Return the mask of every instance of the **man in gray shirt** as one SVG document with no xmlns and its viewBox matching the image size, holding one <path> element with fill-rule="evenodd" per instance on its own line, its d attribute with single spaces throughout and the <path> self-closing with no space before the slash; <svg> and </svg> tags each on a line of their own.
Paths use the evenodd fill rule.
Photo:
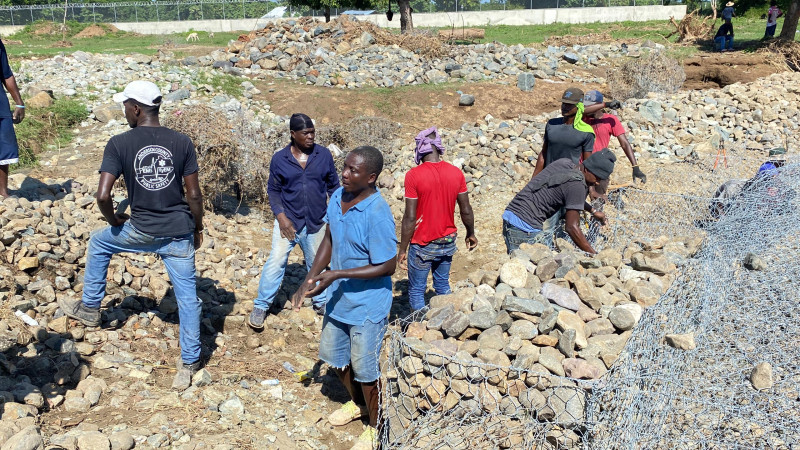
<svg viewBox="0 0 800 450">
<path fill-rule="evenodd" d="M 605 149 L 591 155 L 581 164 L 575 164 L 567 157 L 554 161 L 533 178 L 510 202 L 503 214 L 503 233 L 509 255 L 523 243 L 534 243 L 541 232 L 543 223 L 546 219 L 562 208 L 566 209 L 566 231 L 579 248 L 588 253 L 596 253 L 580 229 L 580 210 L 590 212 L 595 220 L 605 225 L 606 218 L 603 212 L 595 210 L 590 204 L 585 201 L 589 186 L 596 184 L 600 180 L 607 179 L 613 170 L 616 157 L 610 150 Z"/>
<path fill-rule="evenodd" d="M 569 88 L 563 94 L 561 100 L 561 107 L 562 117 L 549 120 L 546 126 L 542 149 L 537 159 L 534 176 L 543 170 L 547 165 L 559 159 L 566 158 L 577 164 L 589 157 L 593 150 L 594 142 L 594 134 L 591 127 L 582 120 L 584 92 L 576 88 Z"/>
</svg>

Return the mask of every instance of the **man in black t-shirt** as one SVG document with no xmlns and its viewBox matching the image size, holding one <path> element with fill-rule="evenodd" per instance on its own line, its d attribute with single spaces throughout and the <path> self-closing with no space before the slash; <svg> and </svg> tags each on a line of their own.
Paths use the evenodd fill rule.
<svg viewBox="0 0 800 450">
<path fill-rule="evenodd" d="M 593 218 L 603 224 L 607 221 L 604 213 L 596 210 L 585 200 L 588 192 L 588 186 L 596 184 L 600 180 L 608 179 L 613 169 L 616 158 L 611 150 L 605 149 L 593 154 L 581 164 L 576 164 L 567 157 L 554 161 L 537 174 L 510 202 L 503 214 L 503 233 L 509 255 L 523 243 L 535 243 L 543 228 L 543 223 L 557 211 L 563 208 L 566 212 L 566 231 L 576 245 L 582 250 L 588 253 L 596 253 L 580 228 L 580 212 L 584 210 L 591 213 Z"/>
<path fill-rule="evenodd" d="M 59 297 L 58 304 L 64 313 L 90 327 L 100 326 L 101 320 L 99 309 L 105 293 L 108 265 L 113 254 L 127 252 L 148 252 L 158 254 L 164 261 L 177 300 L 180 325 L 181 357 L 173 387 L 182 390 L 189 387 L 192 375 L 200 367 L 200 322 L 202 305 L 196 294 L 194 253 L 202 244 L 202 197 L 199 185 L 197 158 L 193 144 L 187 136 L 159 125 L 161 94 L 157 85 L 147 81 L 134 81 L 114 97 L 115 101 L 123 103 L 126 118 L 132 130 L 110 138 L 106 146 L 101 165 L 97 205 L 110 226 L 93 234 L 88 247 L 82 300 Z M 114 183 L 121 174 L 124 178 L 131 207 L 131 215 L 115 213 L 111 193 Z"/>
</svg>

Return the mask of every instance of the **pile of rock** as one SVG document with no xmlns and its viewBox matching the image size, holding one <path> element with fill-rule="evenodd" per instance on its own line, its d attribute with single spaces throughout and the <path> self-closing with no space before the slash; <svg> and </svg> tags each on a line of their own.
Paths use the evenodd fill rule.
<svg viewBox="0 0 800 450">
<path fill-rule="evenodd" d="M 583 399 L 577 379 L 592 380 L 601 377 L 615 362 L 646 308 L 654 304 L 672 282 L 676 268 L 697 252 L 702 240 L 698 238 L 671 240 L 662 238 L 631 243 L 622 251 L 607 249 L 592 257 L 576 252 L 563 240 L 559 240 L 560 252 L 554 252 L 542 244 L 524 245 L 509 258 L 498 262 L 499 270 L 480 269 L 470 276 L 470 285 L 451 294 L 431 298 L 429 311 L 416 322 L 408 323 L 404 333 L 395 337 L 401 350 L 390 363 L 392 369 L 388 374 L 399 418 L 406 424 L 428 412 L 445 413 L 479 411 L 516 417 L 530 416 L 568 428 L 575 428 L 583 419 Z"/>
<path fill-rule="evenodd" d="M 178 348 L 177 304 L 164 268 L 154 255 L 123 254 L 112 259 L 108 275 L 107 295 L 103 301 L 101 329 L 87 329 L 68 319 L 58 308 L 56 298 L 80 296 L 90 232 L 106 225 L 88 188 L 97 184 L 97 177 L 75 179 L 65 183 L 41 182 L 16 174 L 11 176 L 10 185 L 21 198 L 9 198 L 0 203 L 0 300 L 6 307 L 0 318 L 0 397 L 3 403 L 0 424 L 0 441 L 8 440 L 3 448 L 36 448 L 42 441 L 65 448 L 110 448 L 132 448 L 135 443 L 155 448 L 188 443 L 187 427 L 158 415 L 146 427 L 135 427 L 121 415 L 113 426 L 101 427 L 87 423 L 66 431 L 51 423 L 44 439 L 38 425 L 40 412 L 63 410 L 78 418 L 105 408 L 151 411 L 155 408 L 176 408 L 199 402 L 217 413 L 218 419 L 238 424 L 245 416 L 262 434 L 268 424 L 274 433 L 287 427 L 272 423 L 263 413 L 282 400 L 292 410 L 302 409 L 302 401 L 279 386 L 260 386 L 262 378 L 255 376 L 236 380 L 236 389 L 220 386 L 207 370 L 199 372 L 193 380 L 193 387 L 183 393 L 164 393 L 155 384 L 159 370 L 172 367 Z M 242 329 L 245 317 L 252 309 L 252 301 L 268 251 L 251 245 L 271 231 L 256 214 L 228 218 L 208 213 L 206 245 L 197 252 L 198 296 L 203 302 L 202 344 L 216 364 L 231 357 L 232 330 Z M 320 320 L 309 307 L 289 318 L 272 316 L 266 323 L 282 335 L 283 330 L 316 328 Z M 300 256 L 292 255 L 284 287 L 277 301 L 280 306 L 305 275 Z M 272 341 L 248 338 L 246 346 L 258 355 L 283 350 L 287 343 L 282 336 Z M 314 363 L 300 355 L 285 355 L 296 367 L 311 367 Z M 319 431 L 311 428 L 302 433 L 318 446 Z M 303 427 L 304 418 L 291 427 Z M 248 416 L 243 405 L 254 410 Z"/>
<path fill-rule="evenodd" d="M 251 41 L 231 41 L 227 48 L 187 62 L 191 64 L 212 65 L 228 73 L 261 75 L 306 80 L 307 84 L 356 88 L 368 86 L 392 87 L 396 85 L 405 85 L 446 82 L 457 78 L 469 81 L 502 80 L 522 81 L 521 87 L 527 90 L 533 86 L 534 78 L 565 80 L 577 82 L 603 82 L 600 78 L 575 72 L 575 68 L 587 68 L 605 65 L 607 60 L 628 55 L 639 56 L 640 48 L 636 45 L 625 47 L 612 44 L 576 45 L 572 47 L 548 47 L 542 50 L 518 45 L 509 46 L 498 43 L 452 46 L 446 46 L 446 57 L 431 57 L 396 46 L 377 45 L 373 36 L 367 31 L 354 37 L 347 33 L 341 22 L 336 20 L 327 24 L 290 20 L 265 24 Z"/>
</svg>

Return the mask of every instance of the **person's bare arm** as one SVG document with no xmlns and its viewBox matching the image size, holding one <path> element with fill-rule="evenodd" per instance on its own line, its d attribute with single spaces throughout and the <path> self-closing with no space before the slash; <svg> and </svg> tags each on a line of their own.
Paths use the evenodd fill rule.
<svg viewBox="0 0 800 450">
<path fill-rule="evenodd" d="M 117 177 L 107 172 L 101 172 L 100 179 L 96 196 L 96 201 L 99 209 L 107 222 L 112 226 L 122 226 L 128 218 L 127 215 L 115 214 L 111 192 Z"/>
<path fill-rule="evenodd" d="M 542 146 L 542 148 L 537 158 L 536 164 L 532 178 L 536 176 L 540 172 L 543 170 L 547 151 L 547 142 L 545 141 Z"/>
<path fill-rule="evenodd" d="M 401 224 L 401 239 L 398 257 L 399 264 L 402 269 L 407 269 L 407 250 L 415 230 L 417 213 L 418 199 L 405 198 L 405 209 Z"/>
<path fill-rule="evenodd" d="M 567 233 L 580 249 L 588 253 L 592 254 L 596 253 L 589 243 L 584 234 L 580 228 L 580 211 L 576 210 L 566 210 L 566 220 L 565 229 Z"/>
<path fill-rule="evenodd" d="M 3 84 L 5 85 L 6 89 L 12 97 L 16 104 L 20 106 L 24 106 L 15 77 L 11 75 L 11 77 L 4 79 Z M 24 118 L 25 114 L 25 109 L 16 107 L 12 114 L 12 119 L 14 123 L 21 123 Z"/>
<path fill-rule="evenodd" d="M 203 224 L 203 216 L 202 193 L 199 184 L 199 178 L 198 172 L 183 177 L 186 199 L 195 222 L 194 241 L 196 250 L 202 245 L 203 239 L 202 229 L 204 229 Z"/>
<path fill-rule="evenodd" d="M 461 219 L 466 229 L 466 235 L 465 240 L 468 250 L 472 250 L 478 246 L 478 240 L 475 235 L 474 226 L 474 214 L 469 199 L 468 193 L 464 193 L 458 194 L 457 199 Z"/>
<path fill-rule="evenodd" d="M 640 179 L 642 183 L 646 183 L 647 177 L 641 170 L 636 159 L 632 146 L 624 133 L 617 136 L 618 141 L 624 152 L 631 164 L 632 168 L 632 176 L 633 180 Z"/>
<path fill-rule="evenodd" d="M 335 270 L 327 270 L 310 279 L 307 278 L 302 287 L 298 291 L 293 298 L 293 306 L 297 309 L 302 301 L 302 297 L 297 296 L 304 289 L 304 296 L 310 298 L 320 294 L 334 282 L 339 279 L 349 278 L 354 279 L 370 279 L 393 275 L 396 269 L 397 261 L 396 256 L 385 262 L 380 264 L 371 264 L 351 269 Z"/>
</svg>

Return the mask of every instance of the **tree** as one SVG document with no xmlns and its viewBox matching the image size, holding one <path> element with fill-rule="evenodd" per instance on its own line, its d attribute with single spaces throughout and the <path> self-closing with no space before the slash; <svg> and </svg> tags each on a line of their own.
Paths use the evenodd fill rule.
<svg viewBox="0 0 800 450">
<path fill-rule="evenodd" d="M 410 0 L 397 0 L 400 17 L 401 33 L 407 33 L 413 30 L 412 9 L 411 11 Z"/>
<path fill-rule="evenodd" d="M 800 19 L 800 0 L 793 0 L 789 6 L 787 11 L 782 29 L 779 38 L 785 40 L 794 41 L 798 26 L 798 19 Z"/>
</svg>

